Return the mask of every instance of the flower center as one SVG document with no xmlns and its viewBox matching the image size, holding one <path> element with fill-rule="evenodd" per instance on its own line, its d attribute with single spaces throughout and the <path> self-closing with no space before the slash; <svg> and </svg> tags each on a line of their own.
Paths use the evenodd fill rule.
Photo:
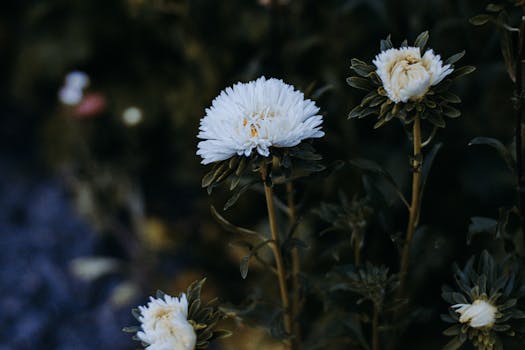
<svg viewBox="0 0 525 350">
<path fill-rule="evenodd" d="M 253 139 L 259 136 L 260 121 L 267 119 L 275 117 L 275 112 L 271 111 L 268 107 L 259 112 L 253 112 L 247 117 L 243 119 L 243 127 L 250 127 L 250 135 Z"/>
</svg>

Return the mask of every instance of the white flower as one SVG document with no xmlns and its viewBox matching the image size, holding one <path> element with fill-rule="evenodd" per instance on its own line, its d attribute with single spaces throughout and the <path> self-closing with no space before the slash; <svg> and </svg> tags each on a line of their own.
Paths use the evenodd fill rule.
<svg viewBox="0 0 525 350">
<path fill-rule="evenodd" d="M 86 73 L 79 71 L 72 71 L 66 75 L 64 80 L 64 84 L 59 91 L 59 100 L 64 104 L 73 106 L 78 104 L 82 101 L 84 94 L 84 90 L 89 86 L 90 82 L 89 77 Z"/>
<path fill-rule="evenodd" d="M 440 55 L 435 55 L 433 51 L 428 49 L 422 57 L 419 47 L 401 47 L 400 49 L 392 48 L 382 52 L 376 56 L 373 62 L 377 68 L 377 73 L 389 98 L 395 103 L 419 100 L 426 94 L 430 87 L 435 85 L 442 81 L 446 76 L 453 72 L 453 68 L 449 65 L 443 65 Z"/>
<path fill-rule="evenodd" d="M 141 331 L 137 332 L 137 337 L 142 341 L 148 345 L 145 349 L 152 350 L 194 350 L 197 338 L 196 334 L 192 326 L 187 320 L 188 310 L 188 302 L 185 294 L 182 294 L 179 298 L 166 295 L 162 298 L 156 298 L 150 297 L 150 302 L 145 306 L 139 306 L 141 327 Z"/>
<path fill-rule="evenodd" d="M 206 114 L 200 121 L 200 131 L 197 137 L 203 140 L 199 142 L 197 154 L 203 158 L 202 165 L 227 159 L 235 155 L 250 156 L 255 149 L 260 155 L 267 157 L 270 152 L 269 147 L 292 147 L 297 145 L 304 139 L 322 137 L 325 133 L 321 130 L 322 116 L 317 114 L 319 109 L 312 100 L 305 100 L 303 94 L 281 80 L 261 77 L 255 81 L 247 83 L 238 83 L 222 91 L 219 96 L 214 99 L 210 108 L 206 109 Z"/>
<path fill-rule="evenodd" d="M 483 328 L 487 327 L 489 328 L 493 326 L 495 322 L 496 318 L 497 308 L 486 301 L 481 299 L 477 299 L 471 304 L 456 304 L 451 307 L 457 309 L 456 312 L 460 314 L 460 323 L 468 323 L 470 327 L 475 328 Z"/>
<path fill-rule="evenodd" d="M 83 97 L 83 93 L 82 90 L 70 88 L 66 86 L 62 87 L 59 91 L 59 99 L 63 104 L 72 106 L 76 105 L 80 103 Z"/>
<path fill-rule="evenodd" d="M 79 71 L 73 71 L 69 73 L 68 73 L 65 78 L 65 86 L 75 89 L 82 90 L 88 87 L 90 82 L 89 77 L 86 73 Z"/>
<path fill-rule="evenodd" d="M 122 118 L 124 123 L 128 126 L 134 126 L 138 124 L 142 121 L 143 117 L 143 115 L 142 110 L 137 107 L 132 106 L 125 109 L 122 114 Z"/>
<path fill-rule="evenodd" d="M 112 258 L 100 256 L 93 256 L 91 257 L 79 257 L 72 260 L 70 267 L 71 271 L 76 277 L 85 281 L 92 281 L 117 270 L 119 266 L 118 260 Z"/>
</svg>

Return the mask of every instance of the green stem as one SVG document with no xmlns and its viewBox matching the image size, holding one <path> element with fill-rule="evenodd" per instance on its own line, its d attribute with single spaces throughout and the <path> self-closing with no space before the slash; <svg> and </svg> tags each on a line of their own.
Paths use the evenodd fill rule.
<svg viewBox="0 0 525 350">
<path fill-rule="evenodd" d="M 299 273 L 300 275 L 300 257 L 298 248 L 294 247 L 291 252 L 292 258 L 292 302 L 291 315 L 293 323 L 293 334 L 294 336 L 292 340 L 294 348 L 299 349 L 301 346 L 301 328 L 298 319 L 301 312 L 301 287 Z M 292 182 L 288 182 L 286 185 L 288 212 L 290 225 L 295 225 L 296 217 L 296 211 L 294 199 L 294 187 Z"/>
<path fill-rule="evenodd" d="M 265 162 L 263 161 L 260 168 L 261 176 L 264 186 L 268 215 L 272 238 L 274 242 L 271 246 L 276 264 L 283 314 L 283 318 L 285 331 L 291 335 L 292 325 L 290 314 L 289 299 L 286 281 L 286 277 L 280 245 L 280 239 L 277 226 L 275 210 L 273 200 L 273 191 L 271 187 L 267 185 L 267 170 Z M 292 349 L 292 345 L 290 341 L 286 341 L 285 344 L 287 349 Z"/>
<path fill-rule="evenodd" d="M 408 272 L 411 245 L 414 233 L 417 226 L 419 216 L 420 202 L 419 204 L 420 196 L 421 168 L 423 161 L 421 150 L 421 126 L 419 114 L 416 114 L 413 125 L 413 160 L 412 195 L 411 204 L 409 210 L 409 216 L 406 236 L 401 257 L 400 270 L 400 292 L 403 293 L 405 288 L 406 280 L 406 276 Z"/>
</svg>

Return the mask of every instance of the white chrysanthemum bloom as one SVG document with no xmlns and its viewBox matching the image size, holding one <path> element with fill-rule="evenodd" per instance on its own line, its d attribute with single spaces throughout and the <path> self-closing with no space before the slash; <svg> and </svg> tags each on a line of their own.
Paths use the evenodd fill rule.
<svg viewBox="0 0 525 350">
<path fill-rule="evenodd" d="M 456 304 L 451 307 L 456 309 L 455 311 L 460 314 L 460 323 L 468 323 L 470 327 L 475 328 L 489 328 L 493 326 L 495 322 L 496 318 L 497 308 L 485 300 L 477 299 L 471 304 Z"/>
<path fill-rule="evenodd" d="M 304 94 L 281 80 L 262 77 L 248 83 L 238 83 L 222 91 L 219 96 L 214 99 L 210 108 L 206 109 L 206 114 L 200 121 L 200 131 L 197 137 L 203 140 L 199 142 L 197 154 L 203 158 L 202 164 L 206 164 L 227 159 L 235 155 L 250 156 L 255 149 L 262 156 L 269 156 L 270 147 L 292 147 L 298 145 L 303 139 L 323 137 L 324 133 L 321 129 L 322 116 L 317 114 L 319 109 L 312 100 L 304 99 Z"/>
<path fill-rule="evenodd" d="M 435 85 L 442 81 L 446 76 L 453 72 L 453 68 L 449 65 L 443 65 L 440 55 L 437 55 L 431 50 L 426 51 L 422 57 L 419 47 L 402 47 L 400 48 L 392 48 L 382 52 L 376 56 L 373 62 L 377 68 L 376 72 L 379 76 L 382 82 L 388 97 L 395 103 L 419 100 L 426 94 L 430 87 Z"/>
<path fill-rule="evenodd" d="M 188 302 L 185 294 L 182 294 L 179 298 L 166 295 L 162 298 L 156 298 L 150 297 L 150 302 L 145 306 L 139 306 L 141 327 L 141 331 L 137 332 L 137 337 L 142 341 L 148 345 L 145 349 L 152 350 L 193 350 L 197 341 L 197 337 L 193 327 L 187 320 L 188 310 Z"/>
</svg>

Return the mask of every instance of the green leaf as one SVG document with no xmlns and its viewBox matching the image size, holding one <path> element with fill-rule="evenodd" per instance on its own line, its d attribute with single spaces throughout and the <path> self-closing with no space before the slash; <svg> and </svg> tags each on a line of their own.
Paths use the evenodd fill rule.
<svg viewBox="0 0 525 350">
<path fill-rule="evenodd" d="M 359 105 L 358 105 L 352 109 L 349 113 L 348 115 L 348 119 L 358 118 L 361 115 L 365 108 Z"/>
<path fill-rule="evenodd" d="M 479 26 L 486 24 L 487 22 L 491 20 L 492 17 L 489 15 L 484 14 L 480 14 L 470 18 L 469 21 L 472 25 Z"/>
<path fill-rule="evenodd" d="M 486 11 L 491 12 L 497 12 L 502 11 L 505 7 L 505 5 L 503 4 L 497 4 L 489 3 L 486 7 Z"/>
<path fill-rule="evenodd" d="M 406 206 L 409 207 L 409 205 L 406 199 L 395 181 L 391 175 L 376 163 L 372 161 L 365 159 L 352 159 L 349 163 L 353 166 L 363 171 L 368 173 L 377 175 L 383 178 L 391 187 L 395 191 Z"/>
<path fill-rule="evenodd" d="M 248 162 L 246 157 L 241 157 L 241 158 L 236 170 L 235 171 L 235 175 L 237 176 L 241 176 L 245 169 Z"/>
<path fill-rule="evenodd" d="M 443 113 L 446 116 L 450 118 L 457 118 L 461 116 L 461 112 L 457 109 L 451 106 L 447 105 L 442 105 Z"/>
<path fill-rule="evenodd" d="M 458 336 L 456 336 L 444 346 L 442 350 L 456 350 L 460 348 L 466 340 L 466 338 L 461 338 Z"/>
<path fill-rule="evenodd" d="M 360 77 L 350 77 L 348 78 L 347 79 L 347 83 L 352 87 L 363 90 L 368 91 L 372 90 L 374 89 L 374 85 L 367 79 Z"/>
<path fill-rule="evenodd" d="M 133 316 L 133 317 L 139 321 L 140 321 L 141 317 L 141 313 L 139 309 L 137 308 L 133 308 L 132 310 L 131 308 L 131 312 Z"/>
<path fill-rule="evenodd" d="M 453 55 L 446 60 L 445 60 L 444 64 L 447 65 L 452 65 L 456 63 L 458 61 L 465 55 L 465 51 L 463 51 Z"/>
<path fill-rule="evenodd" d="M 378 112 L 376 108 L 371 108 L 365 107 L 358 105 L 351 110 L 348 116 L 348 119 L 359 118 L 363 118 L 367 116 Z"/>
<path fill-rule="evenodd" d="M 380 46 L 380 51 L 385 51 L 394 47 L 393 46 L 391 39 L 391 35 L 388 35 L 386 39 L 382 40 L 381 39 Z"/>
<path fill-rule="evenodd" d="M 461 325 L 457 324 L 451 326 L 444 331 L 443 330 L 443 334 L 449 336 L 453 336 L 458 335 L 461 331 Z"/>
<path fill-rule="evenodd" d="M 233 224 L 226 219 L 218 213 L 214 206 L 211 206 L 210 209 L 212 215 L 216 221 L 220 224 L 222 228 L 229 232 L 235 233 L 238 234 L 242 234 L 255 235 L 264 238 L 262 235 L 255 231 L 248 229 L 239 227 Z"/>
<path fill-rule="evenodd" d="M 424 52 L 424 50 L 429 38 L 429 33 L 430 32 L 426 31 L 418 35 L 418 36 L 415 41 L 414 45 L 415 47 L 419 47 L 421 52 Z"/>
<path fill-rule="evenodd" d="M 125 327 L 121 330 L 124 332 L 129 333 L 135 333 L 139 331 L 140 331 L 141 327 L 137 326 L 131 326 L 127 327 Z"/>
<path fill-rule="evenodd" d="M 241 259 L 240 266 L 240 273 L 242 278 L 245 279 L 246 279 L 248 273 L 249 267 L 249 262 L 251 258 L 252 255 L 250 254 L 246 256 L 245 256 Z"/>
<path fill-rule="evenodd" d="M 218 162 L 214 164 L 210 172 L 207 173 L 203 178 L 201 184 L 202 188 L 208 187 L 214 183 L 219 174 L 226 166 L 226 162 L 222 161 L 223 162 Z"/>
<path fill-rule="evenodd" d="M 375 67 L 364 62 L 358 59 L 353 58 L 352 60 L 351 58 L 351 69 L 355 72 L 362 77 L 366 77 L 371 73 L 375 71 Z"/>
<path fill-rule="evenodd" d="M 451 103 L 456 104 L 461 102 L 461 99 L 456 95 L 447 91 L 445 91 L 439 95 L 443 100 L 449 103 Z"/>
<path fill-rule="evenodd" d="M 380 96 L 377 92 L 376 90 L 369 92 L 362 100 L 360 104 L 361 107 L 365 107 L 367 105 L 373 100 L 379 96 Z"/>
<path fill-rule="evenodd" d="M 515 174 L 515 162 L 513 157 L 508 149 L 498 140 L 493 138 L 483 137 L 476 137 L 469 142 L 469 146 L 474 145 L 487 145 L 495 149 L 498 153 L 503 159 L 510 170 Z"/>
<path fill-rule="evenodd" d="M 472 66 L 465 66 L 458 68 L 453 71 L 450 76 L 450 78 L 455 79 L 456 79 L 462 76 L 470 74 L 476 70 L 476 68 Z"/>
<path fill-rule="evenodd" d="M 228 209 L 237 202 L 241 195 L 245 192 L 259 180 L 255 179 L 252 179 L 247 183 L 243 185 L 240 187 L 236 187 L 232 195 L 228 200 L 224 206 L 223 210 L 227 210 Z"/>
</svg>

